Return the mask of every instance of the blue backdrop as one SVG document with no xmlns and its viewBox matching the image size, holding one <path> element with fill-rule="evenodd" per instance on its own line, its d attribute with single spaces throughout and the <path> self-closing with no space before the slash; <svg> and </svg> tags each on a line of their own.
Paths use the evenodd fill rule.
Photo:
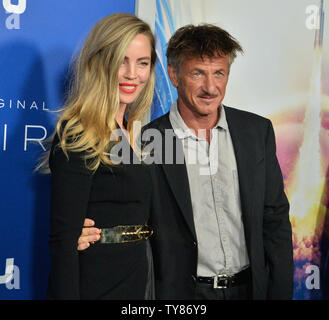
<svg viewBox="0 0 329 320">
<path fill-rule="evenodd" d="M 49 176 L 44 176 L 33 172 L 37 160 L 43 150 L 43 140 L 52 133 L 56 117 L 51 111 L 58 109 L 62 103 L 67 77 L 68 68 L 73 54 L 79 49 L 91 27 L 102 17 L 115 12 L 135 13 L 135 0 L 110 1 L 106 0 L 83 1 L 79 0 L 21 0 L 9 1 L 18 8 L 26 2 L 26 10 L 19 15 L 7 12 L 5 8 L 8 1 L 3 0 L 0 4 L 0 162 L 1 166 L 0 201 L 1 222 L 0 227 L 0 299 L 41 299 L 45 298 L 49 265 L 48 243 L 49 195 Z M 6 276 L 6 264 L 8 274 L 12 275 L 11 279 Z"/>
</svg>

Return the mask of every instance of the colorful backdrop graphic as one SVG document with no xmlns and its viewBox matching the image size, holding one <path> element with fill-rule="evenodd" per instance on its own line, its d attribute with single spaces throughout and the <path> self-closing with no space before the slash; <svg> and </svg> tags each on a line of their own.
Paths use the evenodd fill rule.
<svg viewBox="0 0 329 320">
<path fill-rule="evenodd" d="M 155 29 L 159 62 L 156 67 L 157 80 L 151 118 L 156 118 L 168 111 L 177 94 L 167 77 L 165 52 L 168 39 L 177 28 L 185 24 L 207 22 L 216 24 L 226 29 L 242 43 L 245 53 L 237 58 L 232 67 L 226 96 L 224 104 L 261 114 L 271 119 L 274 125 L 277 141 L 277 153 L 284 177 L 285 188 L 291 204 L 291 218 L 294 236 L 295 284 L 294 299 L 329 299 L 329 188 L 328 183 L 329 165 L 329 1 L 313 0 L 268 1 L 260 0 L 138 0 L 107 1 L 63 0 L 14 0 L 0 2 L 0 196 L 0 209 L 2 220 L 0 227 L 0 299 L 44 299 L 49 269 L 48 236 L 49 198 L 49 177 L 32 172 L 44 147 L 44 141 L 52 132 L 57 117 L 53 111 L 61 107 L 68 78 L 69 62 L 81 45 L 90 28 L 102 17 L 115 12 L 135 12 L 136 7 L 149 1 L 156 4 L 156 11 L 138 11 L 141 16 L 155 14 Z M 19 12 L 5 12 L 7 3 L 12 3 L 10 10 Z"/>
</svg>

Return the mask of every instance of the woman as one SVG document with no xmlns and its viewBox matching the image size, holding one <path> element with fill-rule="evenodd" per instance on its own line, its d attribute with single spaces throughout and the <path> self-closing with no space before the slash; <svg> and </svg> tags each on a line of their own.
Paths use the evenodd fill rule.
<svg viewBox="0 0 329 320">
<path fill-rule="evenodd" d="M 133 124 L 141 119 L 150 107 L 154 88 L 154 69 L 156 58 L 154 37 L 148 25 L 133 15 L 119 13 L 103 18 L 91 31 L 77 60 L 72 88 L 62 114 L 58 121 L 49 159 L 49 166 L 52 176 L 50 235 L 51 269 L 49 280 L 48 299 L 147 299 L 152 298 L 149 248 L 147 238 L 153 233 L 146 224 L 151 210 L 152 181 L 148 166 L 143 165 L 125 164 L 116 164 L 111 157 L 112 151 L 119 143 L 128 145 L 129 159 L 138 158 L 138 148 L 131 149 L 136 136 Z M 77 253 L 77 243 L 85 217 L 93 219 L 98 227 L 103 230 L 102 239 L 85 252 Z M 125 134 L 121 140 L 115 134 L 119 127 Z"/>
</svg>

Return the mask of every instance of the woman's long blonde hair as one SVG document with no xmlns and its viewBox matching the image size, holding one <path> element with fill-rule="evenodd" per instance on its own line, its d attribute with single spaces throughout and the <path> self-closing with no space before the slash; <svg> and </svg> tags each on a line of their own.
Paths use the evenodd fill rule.
<svg viewBox="0 0 329 320">
<path fill-rule="evenodd" d="M 136 132 L 133 132 L 133 121 L 142 121 L 144 114 L 151 106 L 154 88 L 154 69 L 156 60 L 155 39 L 148 24 L 133 15 L 124 13 L 117 13 L 108 16 L 99 21 L 90 32 L 76 62 L 68 97 L 56 126 L 56 132 L 60 140 L 59 145 L 68 158 L 68 152 L 84 152 L 87 167 L 91 170 L 95 171 L 101 163 L 113 165 L 108 155 L 111 147 L 110 136 L 117 127 L 115 118 L 119 110 L 119 91 L 118 70 L 124 59 L 127 48 L 136 35 L 143 34 L 149 38 L 151 49 L 151 70 L 149 79 L 138 97 L 129 107 L 127 130 L 131 139 L 136 139 Z"/>
</svg>

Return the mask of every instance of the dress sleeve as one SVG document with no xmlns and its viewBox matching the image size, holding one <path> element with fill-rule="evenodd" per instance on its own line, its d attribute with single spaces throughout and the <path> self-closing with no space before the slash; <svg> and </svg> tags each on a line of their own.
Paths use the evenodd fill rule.
<svg viewBox="0 0 329 320">
<path fill-rule="evenodd" d="M 87 214 L 89 196 L 91 187 L 92 175 L 90 171 L 85 167 L 81 153 L 70 153 L 68 160 L 60 147 L 55 147 L 59 139 L 55 137 L 52 148 L 49 161 L 51 172 L 51 195 L 50 218 L 50 235 L 49 244 L 50 248 L 51 264 L 47 296 L 50 299 L 79 299 L 79 257 L 77 249 L 77 244 L 82 228 L 84 220 Z"/>
</svg>

